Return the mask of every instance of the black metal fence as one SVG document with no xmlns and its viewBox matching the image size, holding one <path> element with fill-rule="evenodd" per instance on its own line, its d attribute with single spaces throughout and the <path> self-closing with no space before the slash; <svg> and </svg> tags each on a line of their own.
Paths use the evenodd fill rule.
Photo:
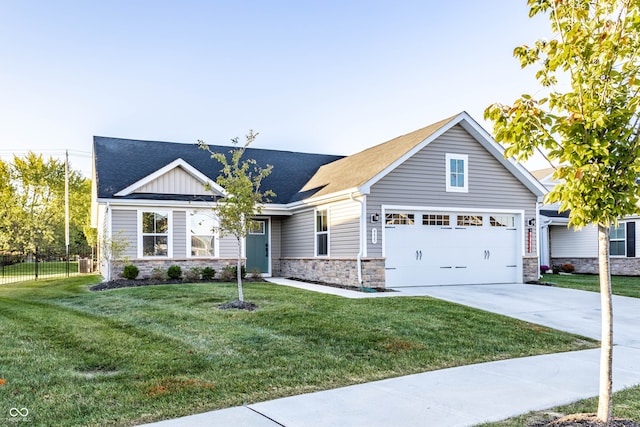
<svg viewBox="0 0 640 427">
<path fill-rule="evenodd" d="M 92 249 L 87 247 L 70 248 L 68 257 L 66 248 L 50 248 L 28 252 L 12 251 L 0 252 L 0 284 L 4 284 L 22 281 L 59 277 L 68 277 L 80 274 L 87 274 L 95 271 L 96 267 Z"/>
</svg>

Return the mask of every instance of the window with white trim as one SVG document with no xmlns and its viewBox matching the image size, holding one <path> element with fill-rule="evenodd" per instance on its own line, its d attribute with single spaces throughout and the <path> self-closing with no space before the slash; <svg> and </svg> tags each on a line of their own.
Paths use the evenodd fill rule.
<svg viewBox="0 0 640 427">
<path fill-rule="evenodd" d="M 611 225 L 610 232 L 610 256 L 626 256 L 626 223 L 620 222 L 617 227 L 613 224 Z"/>
<path fill-rule="evenodd" d="M 316 252 L 316 256 L 329 256 L 329 233 L 328 210 L 316 210 L 315 222 Z"/>
<path fill-rule="evenodd" d="M 215 224 L 214 217 L 212 212 L 198 211 L 191 211 L 189 215 L 190 251 L 190 255 L 193 257 L 215 257 L 215 231 L 214 233 Z"/>
<path fill-rule="evenodd" d="M 468 155 L 447 153 L 445 156 L 446 160 L 446 192 L 468 192 Z"/>
<path fill-rule="evenodd" d="M 142 211 L 141 216 L 142 255 L 143 257 L 165 257 L 169 256 L 169 216 L 168 212 L 152 211 Z"/>
</svg>

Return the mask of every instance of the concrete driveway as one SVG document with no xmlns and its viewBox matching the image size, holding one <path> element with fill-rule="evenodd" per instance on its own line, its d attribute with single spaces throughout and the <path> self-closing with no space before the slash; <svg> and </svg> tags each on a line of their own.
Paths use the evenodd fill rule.
<svg viewBox="0 0 640 427">
<path fill-rule="evenodd" d="M 497 285 L 474 285 L 415 287 L 398 289 L 401 295 L 429 296 L 516 318 L 538 324 L 600 340 L 601 332 L 601 314 L 599 293 L 545 286 L 524 284 L 501 284 Z M 614 344 L 640 349 L 640 299 L 617 296 L 613 296 L 614 325 Z"/>
</svg>

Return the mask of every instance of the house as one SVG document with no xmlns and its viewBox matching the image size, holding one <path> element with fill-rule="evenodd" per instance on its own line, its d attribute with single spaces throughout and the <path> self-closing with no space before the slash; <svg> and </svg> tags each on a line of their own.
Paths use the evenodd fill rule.
<svg viewBox="0 0 640 427">
<path fill-rule="evenodd" d="M 599 270 L 598 257 L 598 232 L 597 225 L 590 225 L 578 230 L 568 226 L 569 211 L 559 211 L 559 203 L 543 205 L 540 210 L 539 232 L 540 238 L 540 264 L 551 267 L 555 265 L 572 264 L 576 273 L 597 274 Z M 640 242 L 636 242 L 636 225 L 640 220 L 639 216 L 627 216 L 619 221 L 617 226 L 612 225 L 610 236 L 610 270 L 612 275 L 629 275 L 636 276 L 640 275 L 640 258 L 635 254 L 640 254 Z M 550 192 L 559 182 L 553 178 L 555 168 L 550 168 L 531 172 Z"/>
<path fill-rule="evenodd" d="M 263 182 L 263 188 L 273 190 L 277 196 L 264 206 L 257 229 L 248 235 L 241 249 L 248 270 L 257 269 L 267 276 L 280 276 L 356 286 L 393 287 L 439 284 L 498 283 L 520 282 L 538 278 L 537 207 L 546 189 L 513 159 L 504 159 L 503 149 L 465 112 L 347 157 L 249 148 L 244 155 L 262 166 L 273 165 L 272 173 Z M 153 269 L 178 264 L 184 268 L 210 266 L 218 270 L 236 261 L 237 247 L 234 237 L 222 237 L 212 230 L 216 223 L 210 209 L 224 190 L 213 184 L 221 166 L 195 145 L 94 137 L 94 190 L 93 219 L 101 238 L 117 235 L 129 242 L 125 257 L 140 268 L 143 277 Z M 228 152 L 229 146 L 209 146 L 213 151 Z M 214 192 L 205 192 L 204 183 L 211 183 Z"/>
</svg>

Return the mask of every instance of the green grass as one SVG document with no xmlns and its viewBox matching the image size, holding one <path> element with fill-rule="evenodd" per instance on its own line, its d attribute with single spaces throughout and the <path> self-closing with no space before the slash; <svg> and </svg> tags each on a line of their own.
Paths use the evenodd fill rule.
<svg viewBox="0 0 640 427">
<path fill-rule="evenodd" d="M 98 280 L 94 275 L 66 279 L 13 284 L 0 287 L 0 380 L 0 426 L 11 407 L 28 408 L 32 425 L 131 425 L 280 397 L 431 370 L 486 361 L 595 347 L 592 341 L 536 325 L 426 297 L 352 300 L 264 283 L 245 283 L 245 298 L 261 307 L 255 312 L 217 309 L 218 305 L 236 298 L 235 284 L 191 284 L 152 286 L 89 293 L 86 284 Z"/>
<path fill-rule="evenodd" d="M 566 275 L 558 274 L 545 274 L 541 280 L 542 281 L 553 283 L 559 287 L 570 288 L 595 292 L 599 292 L 599 276 L 595 275 L 577 274 Z M 628 296 L 629 297 L 640 298 L 640 277 L 618 276 L 612 276 L 612 291 L 614 295 Z"/>
<path fill-rule="evenodd" d="M 567 405 L 555 408 L 545 411 L 538 411 L 530 413 L 499 422 L 482 424 L 481 427 L 525 427 L 532 424 L 543 421 L 547 422 L 552 420 L 559 415 L 564 415 L 582 413 L 595 413 L 597 410 L 597 398 L 590 398 Z M 616 417 L 640 421 L 640 386 L 637 386 L 615 393 L 613 399 L 613 416 Z"/>
</svg>

